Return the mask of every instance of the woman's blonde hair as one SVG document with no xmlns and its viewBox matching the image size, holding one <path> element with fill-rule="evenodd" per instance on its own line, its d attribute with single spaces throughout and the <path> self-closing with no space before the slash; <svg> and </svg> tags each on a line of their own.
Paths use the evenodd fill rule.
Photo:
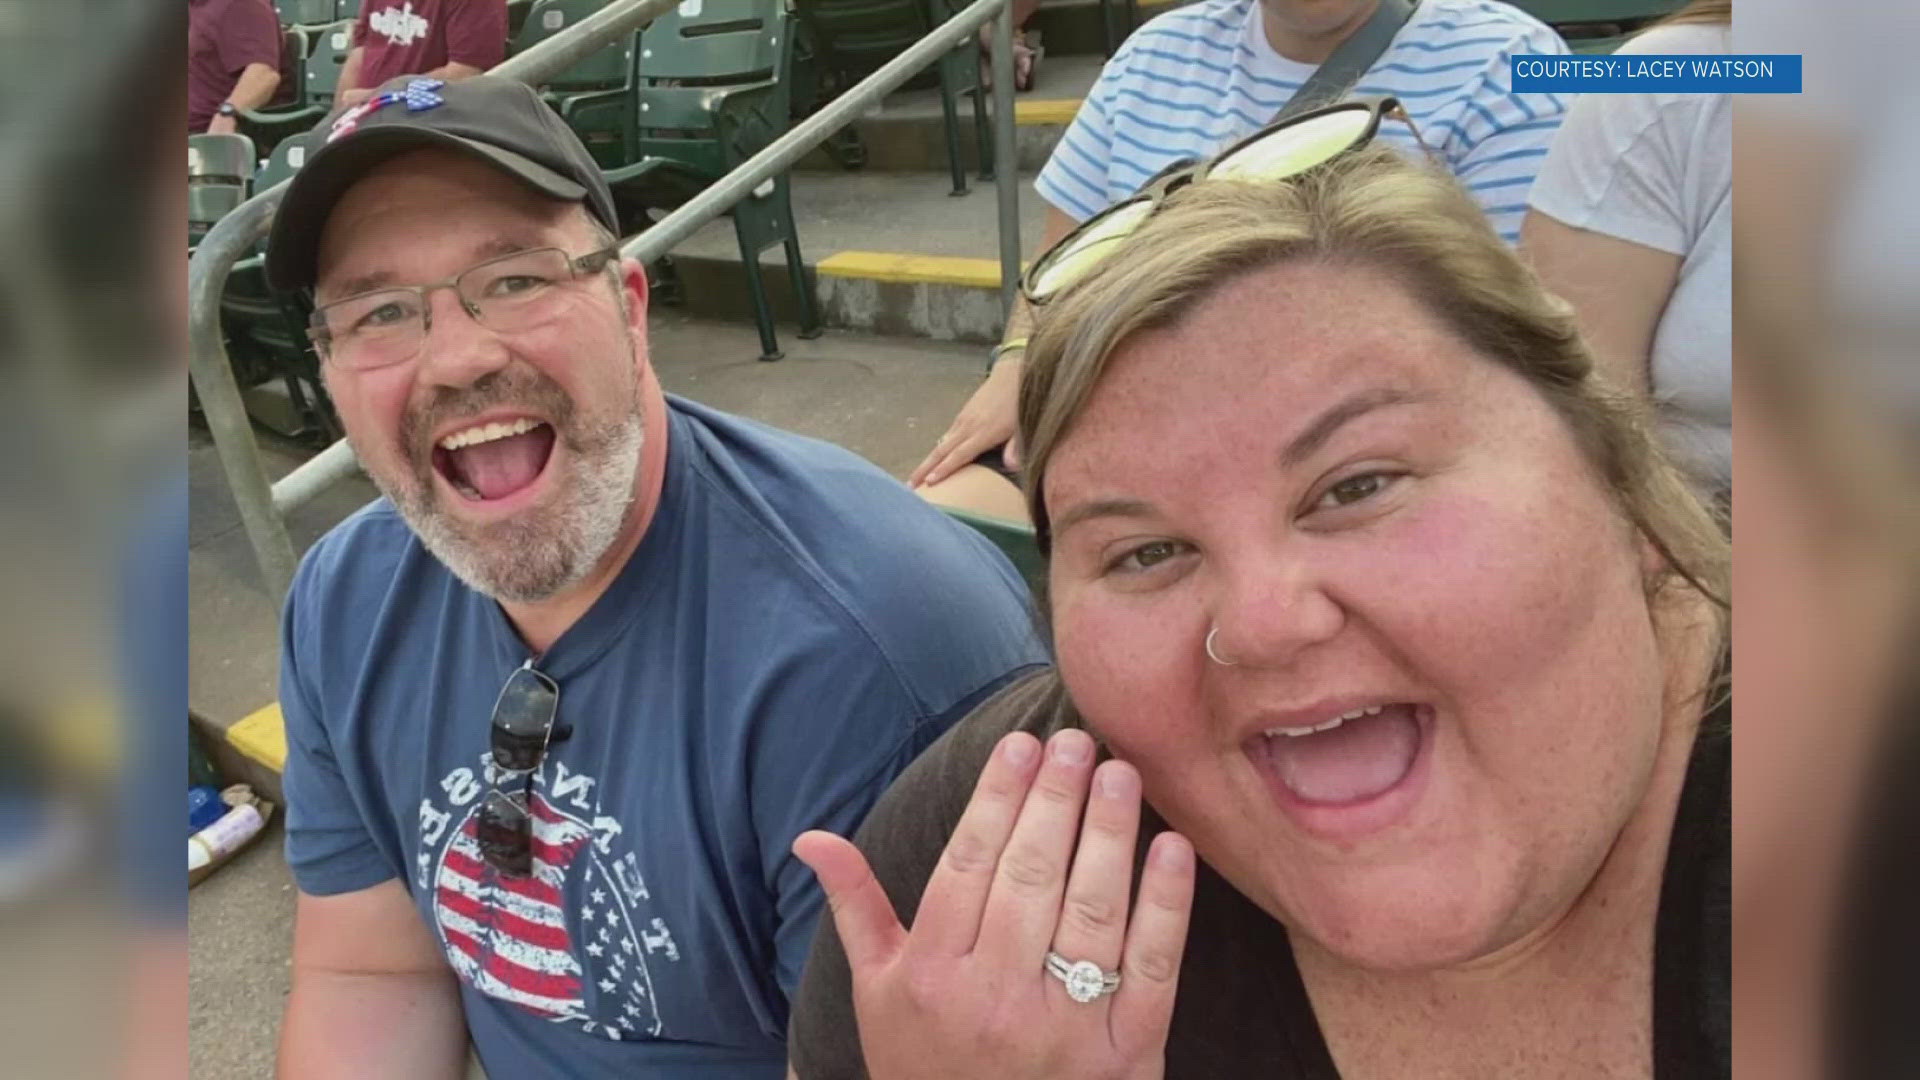
<svg viewBox="0 0 1920 1080">
<path fill-rule="evenodd" d="M 1601 386 L 1569 305 L 1546 291 L 1514 251 L 1493 232 L 1481 210 L 1449 174 L 1377 145 L 1360 149 L 1287 182 L 1206 181 L 1178 191 L 1106 260 L 1038 311 L 1020 391 L 1019 432 L 1025 451 L 1024 490 L 1043 552 L 1051 548 L 1044 494 L 1049 461 L 1091 398 L 1113 354 L 1136 333 L 1172 325 L 1222 285 L 1260 269 L 1289 261 L 1369 267 L 1388 272 L 1478 353 L 1524 377 L 1564 420 L 1598 479 L 1671 570 L 1648 583 L 1649 595 L 1679 579 L 1717 605 L 1724 639 L 1731 547 L 1720 524 L 1656 445 L 1645 403 Z"/>
</svg>

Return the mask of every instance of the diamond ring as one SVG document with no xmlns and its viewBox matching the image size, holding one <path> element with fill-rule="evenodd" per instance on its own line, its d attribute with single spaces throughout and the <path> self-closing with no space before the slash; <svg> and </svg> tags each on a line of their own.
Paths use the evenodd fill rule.
<svg viewBox="0 0 1920 1080">
<path fill-rule="evenodd" d="M 1089 1003 L 1106 994 L 1113 993 L 1119 986 L 1122 977 L 1117 973 L 1108 973 L 1090 961 L 1069 961 L 1057 952 L 1049 950 L 1046 956 L 1045 970 L 1062 981 L 1069 996 L 1077 1003 Z"/>
</svg>

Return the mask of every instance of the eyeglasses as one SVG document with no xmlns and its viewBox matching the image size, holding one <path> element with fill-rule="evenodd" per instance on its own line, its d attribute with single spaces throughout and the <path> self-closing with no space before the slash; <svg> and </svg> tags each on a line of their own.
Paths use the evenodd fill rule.
<svg viewBox="0 0 1920 1080">
<path fill-rule="evenodd" d="M 504 876 L 522 878 L 532 875 L 533 833 L 530 803 L 533 775 L 542 763 L 553 736 L 559 690 L 554 680 L 533 668 L 531 660 L 511 674 L 497 699 L 491 722 L 490 742 L 494 768 L 493 786 L 481 804 L 476 825 L 476 838 L 485 863 Z"/>
<path fill-rule="evenodd" d="M 418 354 L 431 328 L 430 293 L 442 289 L 453 289 L 468 315 L 483 326 L 502 333 L 522 332 L 539 326 L 566 312 L 564 285 L 600 272 L 619 251 L 613 246 L 574 258 L 556 246 L 521 251 L 477 264 L 448 281 L 429 285 L 375 289 L 334 301 L 315 309 L 310 322 L 309 335 L 322 358 L 349 370 L 369 370 L 403 362 Z"/>
<path fill-rule="evenodd" d="M 1396 98 L 1385 97 L 1370 101 L 1349 101 L 1313 110 L 1269 126 L 1246 137 L 1206 161 L 1176 163 L 1152 180 L 1137 194 L 1088 219 L 1036 259 L 1022 278 L 1021 293 L 1030 304 L 1042 304 L 1081 278 L 1106 259 L 1155 212 L 1168 196 L 1189 184 L 1212 179 L 1243 181 L 1276 181 L 1303 173 L 1371 141 L 1385 116 L 1405 122 L 1424 151 L 1426 145 Z"/>
</svg>

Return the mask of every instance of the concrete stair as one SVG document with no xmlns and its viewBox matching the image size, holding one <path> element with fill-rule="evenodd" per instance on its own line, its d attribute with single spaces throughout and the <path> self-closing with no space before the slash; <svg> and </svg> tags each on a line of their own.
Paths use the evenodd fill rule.
<svg viewBox="0 0 1920 1080">
<path fill-rule="evenodd" d="M 830 328 L 947 341 L 990 343 L 1000 335 L 998 207 L 993 186 L 975 186 L 965 197 L 951 197 L 946 172 L 868 171 L 852 173 L 796 172 L 792 179 L 792 200 L 804 258 L 812 274 L 825 321 Z M 690 315 L 741 321 L 753 318 L 732 221 L 717 218 L 678 246 L 672 255 Z M 773 299 L 783 341 L 794 332 L 796 314 L 782 252 L 775 247 L 762 255 L 762 271 Z M 1042 228 L 1045 206 L 1024 176 L 1020 187 L 1022 252 L 1030 251 Z"/>
</svg>

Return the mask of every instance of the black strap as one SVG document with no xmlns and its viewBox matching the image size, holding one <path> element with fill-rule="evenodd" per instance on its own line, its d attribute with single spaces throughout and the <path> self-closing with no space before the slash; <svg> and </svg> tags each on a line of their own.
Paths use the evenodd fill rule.
<svg viewBox="0 0 1920 1080">
<path fill-rule="evenodd" d="M 1275 116 L 1275 123 L 1322 105 L 1331 104 L 1343 98 L 1387 48 L 1395 36 L 1411 17 L 1418 0 L 1381 0 L 1369 20 L 1342 42 L 1295 93 Z"/>
</svg>

